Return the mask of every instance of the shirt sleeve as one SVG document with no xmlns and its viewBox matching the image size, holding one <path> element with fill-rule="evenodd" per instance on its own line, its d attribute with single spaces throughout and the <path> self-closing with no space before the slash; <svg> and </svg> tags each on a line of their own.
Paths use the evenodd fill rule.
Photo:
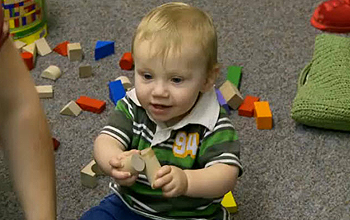
<svg viewBox="0 0 350 220">
<path fill-rule="evenodd" d="M 106 134 L 116 139 L 121 143 L 122 143 L 126 150 L 129 149 L 132 141 L 133 131 L 133 127 L 134 111 L 135 107 L 134 107 L 132 102 L 129 97 L 125 96 L 125 97 L 117 102 L 116 107 L 112 111 L 109 117 L 107 125 L 102 129 L 101 134 Z"/>
<path fill-rule="evenodd" d="M 220 163 L 237 166 L 239 169 L 239 176 L 241 176 L 243 172 L 243 168 L 239 158 L 240 156 L 240 146 L 237 133 L 234 128 L 229 118 L 225 114 L 220 114 L 219 120 L 217 122 L 213 130 L 205 132 L 204 137 L 200 146 L 199 153 L 198 162 L 201 167 L 209 167 L 215 164 Z"/>
</svg>

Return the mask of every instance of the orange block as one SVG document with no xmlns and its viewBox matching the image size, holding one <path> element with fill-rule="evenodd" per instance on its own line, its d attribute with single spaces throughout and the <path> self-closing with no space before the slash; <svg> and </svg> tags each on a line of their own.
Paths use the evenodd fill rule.
<svg viewBox="0 0 350 220">
<path fill-rule="evenodd" d="M 86 96 L 82 96 L 75 102 L 79 105 L 82 110 L 89 111 L 95 113 L 100 113 L 104 110 L 106 106 L 106 102 L 101 100 L 95 99 Z"/>
<path fill-rule="evenodd" d="M 53 50 L 54 51 L 58 53 L 63 56 L 68 56 L 68 53 L 67 46 L 69 43 L 69 41 L 65 41 L 61 43 L 56 46 Z"/>
<path fill-rule="evenodd" d="M 244 100 L 242 104 L 238 109 L 238 115 L 243 116 L 249 117 L 253 117 L 254 115 L 254 102 L 260 101 L 258 100 L 261 98 L 247 95 Z"/>
<path fill-rule="evenodd" d="M 21 56 L 26 65 L 29 70 L 32 70 L 34 68 L 33 59 L 33 54 L 32 54 L 29 52 L 23 52 L 22 51 Z"/>
<path fill-rule="evenodd" d="M 272 114 L 269 105 L 270 104 L 266 101 L 261 101 L 259 102 L 254 102 L 254 104 L 255 110 L 254 115 L 256 118 L 257 128 L 260 129 L 272 129 Z"/>
<path fill-rule="evenodd" d="M 133 58 L 131 52 L 128 52 L 124 53 L 120 61 L 119 60 L 119 64 L 121 68 L 121 69 L 126 70 L 131 70 L 133 67 Z"/>
</svg>

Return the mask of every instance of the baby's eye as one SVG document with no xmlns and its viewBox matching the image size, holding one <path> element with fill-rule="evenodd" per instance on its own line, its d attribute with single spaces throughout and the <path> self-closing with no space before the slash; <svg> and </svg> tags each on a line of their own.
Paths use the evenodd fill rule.
<svg viewBox="0 0 350 220">
<path fill-rule="evenodd" d="M 152 75 L 148 73 L 143 73 L 143 78 L 147 80 L 148 80 L 152 79 Z"/>
<path fill-rule="evenodd" d="M 174 83 L 178 84 L 184 81 L 183 80 L 183 79 L 179 77 L 174 77 L 170 80 Z"/>
</svg>

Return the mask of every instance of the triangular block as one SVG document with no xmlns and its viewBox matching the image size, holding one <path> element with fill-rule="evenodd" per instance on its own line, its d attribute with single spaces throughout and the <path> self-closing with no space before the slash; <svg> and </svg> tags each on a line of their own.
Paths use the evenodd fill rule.
<svg viewBox="0 0 350 220">
<path fill-rule="evenodd" d="M 109 82 L 108 87 L 109 85 L 109 96 L 115 106 L 117 102 L 117 101 L 121 99 L 125 96 L 126 93 L 121 80 L 117 80 L 115 81 Z"/>
<path fill-rule="evenodd" d="M 81 113 L 82 109 L 77 105 L 75 101 L 70 101 L 60 112 L 60 114 L 64 115 L 77 116 Z"/>
<path fill-rule="evenodd" d="M 225 195 L 221 203 L 221 205 L 227 209 L 230 213 L 234 213 L 237 212 L 237 205 L 235 201 L 231 191 L 226 194 Z"/>
<path fill-rule="evenodd" d="M 116 42 L 110 41 L 98 41 L 96 42 L 95 51 L 95 60 L 98 60 L 105 57 L 115 53 L 114 47 L 115 43 Z"/>
<path fill-rule="evenodd" d="M 68 51 L 67 46 L 69 43 L 69 41 L 65 41 L 61 43 L 56 46 L 53 50 L 54 51 L 59 54 L 63 56 L 68 56 Z"/>
</svg>

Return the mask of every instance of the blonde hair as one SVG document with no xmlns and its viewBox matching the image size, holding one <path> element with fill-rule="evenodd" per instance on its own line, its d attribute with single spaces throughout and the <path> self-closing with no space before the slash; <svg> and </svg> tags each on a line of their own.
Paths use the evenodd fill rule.
<svg viewBox="0 0 350 220">
<path fill-rule="evenodd" d="M 185 35 L 191 39 L 191 42 L 198 43 L 207 59 L 207 70 L 210 71 L 217 65 L 217 37 L 214 25 L 211 17 L 206 13 L 197 8 L 184 3 L 176 2 L 167 3 L 155 8 L 146 15 L 141 21 L 134 34 L 132 45 L 132 52 L 134 52 L 134 47 L 135 41 L 150 40 L 152 43 L 156 41 L 159 46 L 159 50 L 156 50 L 157 55 L 161 55 L 163 58 L 163 63 L 170 49 L 180 52 L 183 40 L 189 40 L 184 38 Z"/>
</svg>

